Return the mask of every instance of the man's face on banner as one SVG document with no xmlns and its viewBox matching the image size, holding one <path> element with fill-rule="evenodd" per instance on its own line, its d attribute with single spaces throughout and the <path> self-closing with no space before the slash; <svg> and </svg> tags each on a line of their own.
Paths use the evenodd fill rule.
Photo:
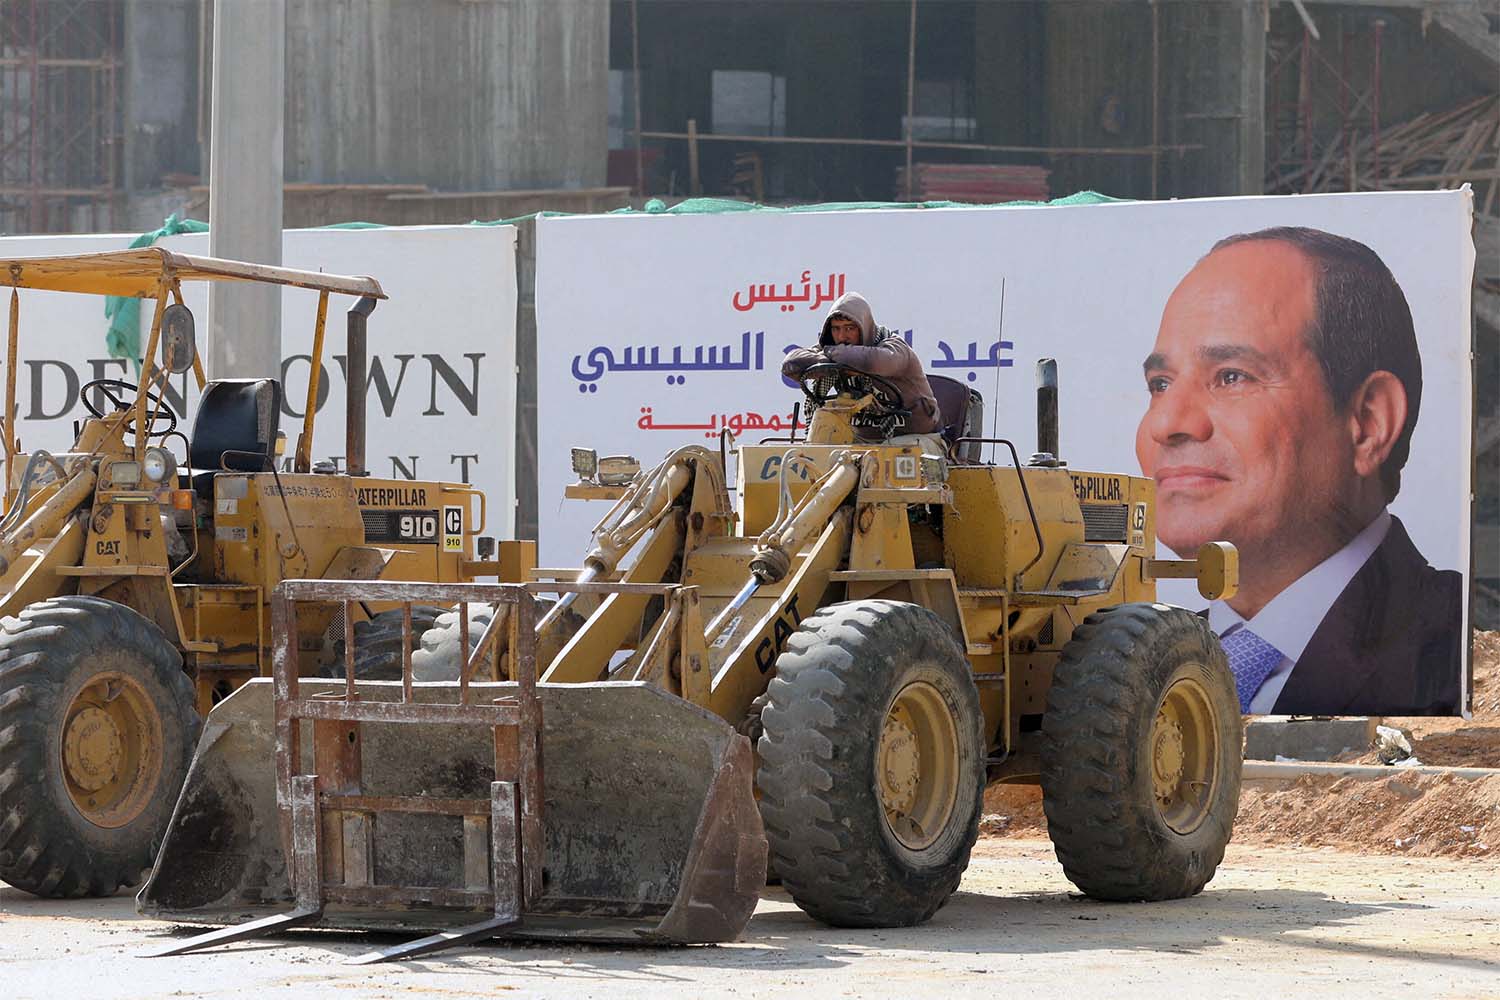
<svg viewBox="0 0 1500 1000">
<path fill-rule="evenodd" d="M 1303 336 L 1316 313 L 1313 269 L 1299 251 L 1280 242 L 1256 241 L 1232 245 L 1209 255 L 1184 278 L 1167 302 L 1154 347 L 1144 366 L 1150 402 L 1136 433 L 1136 451 L 1143 473 L 1157 480 L 1159 538 L 1176 552 L 1191 555 L 1203 542 L 1226 539 L 1241 547 L 1294 545 L 1301 529 L 1324 523 L 1354 474 L 1350 432 L 1334 406 L 1317 360 Z"/>
</svg>

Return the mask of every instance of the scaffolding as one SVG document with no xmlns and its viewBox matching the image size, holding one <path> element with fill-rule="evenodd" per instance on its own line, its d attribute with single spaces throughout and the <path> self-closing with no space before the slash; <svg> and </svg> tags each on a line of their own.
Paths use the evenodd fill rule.
<svg viewBox="0 0 1500 1000">
<path fill-rule="evenodd" d="M 122 161 L 120 74 L 122 66 L 123 0 L 0 0 L 0 229 L 9 234 L 113 230 Z"/>
<path fill-rule="evenodd" d="M 904 167 L 898 171 L 899 196 L 910 202 L 916 194 L 915 150 L 941 150 L 977 153 L 1038 155 L 1047 158 L 1067 156 L 1142 157 L 1150 159 L 1150 198 L 1158 198 L 1161 182 L 1162 158 L 1167 154 L 1179 155 L 1204 149 L 1203 143 L 1166 143 L 1162 141 L 1161 30 L 1159 0 L 1149 0 L 1141 6 L 1151 25 L 1150 79 L 1151 87 L 1151 142 L 1145 145 L 1087 146 L 996 144 L 991 143 L 919 140 L 915 133 L 915 95 L 917 83 L 918 0 L 908 0 L 907 51 L 902 139 L 881 139 L 848 137 L 727 134 L 699 131 L 696 119 L 688 118 L 686 132 L 641 129 L 641 114 L 638 0 L 629 0 L 632 86 L 635 125 L 629 131 L 634 145 L 635 195 L 645 195 L 643 140 L 686 141 L 688 150 L 690 195 L 702 194 L 699 166 L 699 143 L 726 142 L 739 144 L 882 148 L 904 150 Z"/>
<path fill-rule="evenodd" d="M 1296 37 L 1283 34 L 1272 40 L 1268 73 L 1267 193 L 1308 193 L 1324 191 L 1398 190 L 1455 187 L 1466 182 L 1474 187 L 1476 212 L 1493 217 L 1500 202 L 1500 94 L 1489 93 L 1392 123 L 1382 110 L 1382 50 L 1387 23 L 1383 17 L 1348 26 L 1341 17 L 1323 25 L 1331 37 L 1322 40 L 1308 20 Z"/>
</svg>

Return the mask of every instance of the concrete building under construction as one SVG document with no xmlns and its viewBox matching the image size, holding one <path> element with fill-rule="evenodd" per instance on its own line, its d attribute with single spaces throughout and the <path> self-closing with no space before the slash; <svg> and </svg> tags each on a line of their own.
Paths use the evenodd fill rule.
<svg viewBox="0 0 1500 1000">
<path fill-rule="evenodd" d="M 1128 198 L 1452 187 L 1468 182 L 1475 192 L 1476 511 L 1475 592 L 1482 621 L 1500 610 L 1500 88 L 1500 0 L 546 0 L 285 0 L 284 223 L 290 227 L 360 220 L 404 225 L 515 217 L 538 210 L 597 211 L 657 197 L 725 196 L 767 202 L 1045 199 L 1086 189 Z M 206 219 L 213 3 L 208 0 L 0 0 L 0 229 L 7 233 L 138 231 L 154 228 L 170 212 Z"/>
</svg>

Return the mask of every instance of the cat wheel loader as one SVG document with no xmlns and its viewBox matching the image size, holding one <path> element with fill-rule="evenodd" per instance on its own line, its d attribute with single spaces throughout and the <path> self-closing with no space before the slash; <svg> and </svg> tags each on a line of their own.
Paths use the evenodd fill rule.
<svg viewBox="0 0 1500 1000">
<path fill-rule="evenodd" d="M 153 917 L 234 925 L 167 949 L 175 953 L 298 924 L 431 931 L 431 936 L 369 957 L 402 957 L 499 935 L 570 936 L 668 942 L 730 940 L 747 923 L 768 866 L 801 908 L 824 923 L 856 928 L 925 922 L 957 888 L 976 838 L 984 789 L 990 782 L 1040 782 L 1055 850 L 1070 880 L 1098 900 L 1159 900 L 1194 895 L 1212 876 L 1230 836 L 1240 785 L 1241 717 L 1225 655 L 1201 616 L 1155 602 L 1158 578 L 1195 578 L 1205 598 L 1232 596 L 1238 572 L 1233 546 L 1211 542 L 1190 559 L 1156 560 L 1151 480 L 1070 469 L 1057 456 L 1055 365 L 1039 391 L 1039 452 L 1023 465 L 1011 441 L 981 437 L 983 398 L 959 381 L 931 378 L 944 420 L 941 436 L 898 436 L 908 416 L 892 386 L 850 369 L 816 365 L 802 379 L 813 414 L 807 439 L 680 447 L 647 472 L 618 476 L 632 462 L 577 448 L 569 497 L 611 501 L 578 568 L 537 571 L 531 584 L 443 595 L 459 604 L 400 664 L 400 682 L 358 682 L 350 659 L 345 682 L 250 683 L 213 712 L 224 738 L 202 746 L 140 908 Z M 367 584 L 284 585 L 288 610 L 364 595 L 412 604 L 426 595 Z M 512 709 L 517 717 L 465 728 L 455 711 L 466 704 Z M 438 757 L 415 753 L 419 732 L 441 733 Z M 235 766 L 275 754 L 277 774 Z M 455 682 L 422 684 L 415 662 Z M 730 458 L 737 459 L 738 504 L 729 491 Z M 432 725 L 399 733 L 396 719 Z M 984 461 L 987 445 L 1010 462 Z"/>
<path fill-rule="evenodd" d="M 0 261 L 0 275 L 11 287 L 4 413 L 15 414 L 21 298 L 53 292 L 136 297 L 155 305 L 138 380 L 99 379 L 81 386 L 78 402 L 88 411 L 68 452 L 24 451 L 11 424 L 3 430 L 5 488 L 0 543 L 0 880 L 41 896 L 107 895 L 138 880 L 154 856 L 193 752 L 203 713 L 245 681 L 271 672 L 270 597 L 283 578 L 465 580 L 500 572 L 520 580 L 527 551 L 507 543 L 499 559 L 474 559 L 484 498 L 465 484 L 379 481 L 364 474 L 365 319 L 384 294 L 376 280 L 268 267 L 151 249 Z M 316 291 L 309 385 L 295 452 L 280 468 L 282 386 L 275 378 L 207 380 L 195 344 L 193 316 L 181 299 L 185 282 L 251 281 Z M 350 385 L 345 472 L 311 460 L 328 305 L 336 295 L 356 300 L 348 315 L 347 369 Z M 309 614 L 293 640 L 331 666 L 350 633 L 357 634 L 367 655 L 385 659 L 403 636 L 404 616 L 365 602 L 342 621 Z M 180 409 L 189 372 L 200 395 L 192 428 L 180 427 Z M 418 607 L 418 630 L 445 609 Z"/>
</svg>

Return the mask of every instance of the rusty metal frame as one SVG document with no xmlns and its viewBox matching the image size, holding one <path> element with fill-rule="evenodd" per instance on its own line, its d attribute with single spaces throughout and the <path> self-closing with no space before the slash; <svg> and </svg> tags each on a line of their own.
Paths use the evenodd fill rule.
<svg viewBox="0 0 1500 1000">
<path fill-rule="evenodd" d="M 701 618 L 686 611 L 688 604 L 697 609 L 698 587 L 671 582 L 611 582 L 558 580 L 554 581 L 533 581 L 522 585 L 527 592 L 534 594 L 585 594 L 601 596 L 661 596 L 664 600 L 663 612 L 632 656 L 608 676 L 610 680 L 648 681 L 691 702 L 707 707 L 708 688 L 685 679 L 688 662 L 695 650 L 701 655 L 706 642 Z M 681 676 L 674 676 L 671 667 L 676 658 L 685 670 Z M 694 620 L 697 628 L 696 644 L 691 632 Z M 460 631 L 461 642 L 467 633 Z M 487 632 L 480 645 L 489 637 Z"/>
<path fill-rule="evenodd" d="M 356 960 L 357 964 L 407 958 L 490 937 L 500 929 L 516 925 L 542 892 L 543 830 L 542 708 L 537 686 L 534 601 L 522 585 L 295 580 L 280 583 L 272 597 L 272 673 L 276 735 L 276 796 L 296 907 L 289 912 L 197 936 L 158 953 L 179 954 L 319 921 L 326 905 L 385 906 L 418 903 L 458 909 L 490 909 L 491 918 L 368 954 Z M 360 727 L 364 724 L 485 725 L 493 728 L 495 773 L 488 800 L 363 795 Z M 464 890 L 376 884 L 373 862 L 373 830 L 381 815 L 390 813 L 457 816 L 464 824 Z M 457 704 L 420 702 L 414 698 L 410 636 L 412 603 L 458 605 L 466 654 Z M 360 601 L 395 602 L 403 607 L 403 649 L 398 701 L 365 700 L 355 679 L 352 605 Z M 346 620 L 343 688 L 304 696 L 299 688 L 298 603 L 342 603 Z M 499 674 L 499 645 L 490 641 L 498 630 L 492 626 L 470 655 L 467 646 L 467 603 L 510 605 L 510 613 L 494 617 L 508 622 L 509 681 L 486 686 L 482 701 L 469 683 L 486 650 L 492 653 L 493 674 Z M 314 774 L 302 774 L 304 721 L 311 722 Z"/>
</svg>

